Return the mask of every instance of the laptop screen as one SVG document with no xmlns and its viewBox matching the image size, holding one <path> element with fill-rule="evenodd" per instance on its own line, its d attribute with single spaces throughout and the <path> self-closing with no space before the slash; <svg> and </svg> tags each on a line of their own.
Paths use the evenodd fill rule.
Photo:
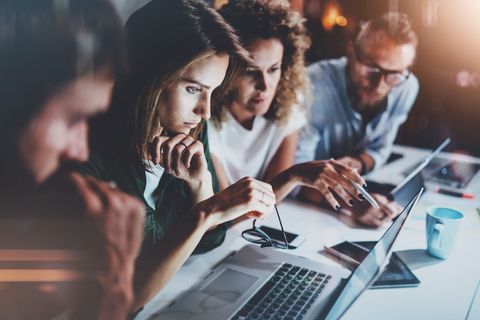
<svg viewBox="0 0 480 320">
<path fill-rule="evenodd" d="M 435 157 L 450 143 L 451 140 L 452 139 L 448 138 L 445 140 L 433 151 L 420 163 L 413 168 L 407 175 L 405 179 L 396 186 L 390 193 L 394 194 L 406 185 L 411 180 L 421 173 L 422 170 L 429 164 L 431 160 Z"/>
<path fill-rule="evenodd" d="M 404 209 L 393 224 L 388 229 L 362 262 L 352 273 L 346 283 L 341 292 L 327 314 L 326 319 L 339 319 L 366 288 L 372 283 L 381 270 L 385 265 L 390 254 L 392 246 L 409 214 L 423 191 L 423 187 Z"/>
<path fill-rule="evenodd" d="M 421 173 L 417 173 L 408 183 L 404 184 L 401 188 L 397 189 L 393 192 L 391 194 L 396 203 L 402 207 L 406 207 L 410 201 L 414 196 L 424 185 L 424 181 Z"/>
</svg>

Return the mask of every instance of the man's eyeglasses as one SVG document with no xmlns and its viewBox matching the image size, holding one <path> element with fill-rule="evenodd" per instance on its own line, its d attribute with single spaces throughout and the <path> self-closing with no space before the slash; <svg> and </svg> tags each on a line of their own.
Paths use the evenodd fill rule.
<svg viewBox="0 0 480 320">
<path fill-rule="evenodd" d="M 402 71 L 392 70 L 388 70 L 381 67 L 377 65 L 372 65 L 362 61 L 359 49 L 357 46 L 354 46 L 353 55 L 356 62 L 360 65 L 359 70 L 360 75 L 368 79 L 373 82 L 379 82 L 383 76 L 385 83 L 392 87 L 401 84 L 409 78 L 411 71 L 407 69 Z"/>
<path fill-rule="evenodd" d="M 262 248 L 267 247 L 272 247 L 282 249 L 288 249 L 289 245 L 286 236 L 280 216 L 276 205 L 274 205 L 275 210 L 279 221 L 284 240 L 283 243 L 279 241 L 273 239 L 263 231 L 260 228 L 256 227 L 256 218 L 253 222 L 253 228 L 249 229 L 242 232 L 242 237 L 248 241 L 256 244 L 260 244 Z"/>
</svg>

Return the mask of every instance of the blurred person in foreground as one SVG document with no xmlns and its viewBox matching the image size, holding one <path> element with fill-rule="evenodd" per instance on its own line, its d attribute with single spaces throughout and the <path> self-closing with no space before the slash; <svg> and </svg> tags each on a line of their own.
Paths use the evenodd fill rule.
<svg viewBox="0 0 480 320">
<path fill-rule="evenodd" d="M 132 280 L 135 259 L 139 251 L 142 235 L 143 207 L 138 200 L 117 190 L 114 184 L 75 174 L 66 174 L 64 168 L 71 162 L 84 162 L 88 157 L 87 132 L 87 120 L 94 115 L 105 111 L 109 105 L 114 76 L 123 68 L 123 40 L 121 24 L 111 4 L 106 0 L 76 0 L 64 1 L 42 0 L 6 0 L 0 2 L 0 96 L 2 103 L 0 110 L 0 172 L 0 252 L 0 319 L 50 319 L 59 314 L 71 319 L 123 319 L 127 317 L 133 297 Z"/>
</svg>

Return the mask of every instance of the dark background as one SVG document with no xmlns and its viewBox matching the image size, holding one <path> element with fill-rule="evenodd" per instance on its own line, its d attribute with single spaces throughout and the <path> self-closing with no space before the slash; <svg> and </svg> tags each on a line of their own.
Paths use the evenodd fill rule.
<svg viewBox="0 0 480 320">
<path fill-rule="evenodd" d="M 396 143 L 425 148 L 433 148 L 449 135 L 453 140 L 447 150 L 480 156 L 480 0 L 474 0 L 340 0 L 336 1 L 324 0 L 307 0 L 303 1 L 293 1 L 294 5 L 306 15 L 313 42 L 311 50 L 307 54 L 307 61 L 312 62 L 323 59 L 340 57 L 345 54 L 345 46 L 351 34 L 361 20 L 371 19 L 389 11 L 399 11 L 409 15 L 419 38 L 417 58 L 413 71 L 420 81 L 420 90 L 419 95 L 406 123 L 402 127 L 398 135 Z M 328 24 L 328 18 L 340 15 L 347 19 L 347 25 L 343 26 L 333 23 Z"/>
</svg>

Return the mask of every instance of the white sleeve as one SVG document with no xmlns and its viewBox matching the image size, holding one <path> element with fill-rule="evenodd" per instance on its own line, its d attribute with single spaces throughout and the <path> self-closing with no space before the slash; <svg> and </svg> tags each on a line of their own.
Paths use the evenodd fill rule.
<svg viewBox="0 0 480 320">
<path fill-rule="evenodd" d="M 299 138 L 298 140 L 295 161 L 296 164 L 315 160 L 315 152 L 320 139 L 318 131 L 311 125 L 307 124 L 300 132 Z"/>
<path fill-rule="evenodd" d="M 310 124 L 306 124 L 300 132 L 298 141 L 297 146 L 294 163 L 297 164 L 311 161 L 315 160 L 315 153 L 317 145 L 319 141 L 319 134 Z M 293 197 L 297 197 L 301 187 L 297 187 L 292 190 L 289 196 Z"/>
<path fill-rule="evenodd" d="M 207 129 L 208 134 L 208 138 L 209 148 L 210 153 L 216 157 L 221 159 L 222 157 L 222 153 L 219 135 L 220 134 L 219 130 L 216 126 L 212 121 L 207 121 L 208 131 Z"/>
<path fill-rule="evenodd" d="M 293 108 L 288 121 L 286 125 L 285 132 L 285 137 L 301 129 L 306 125 L 307 121 L 306 114 L 304 110 L 300 109 L 300 107 L 296 105 Z"/>
</svg>

